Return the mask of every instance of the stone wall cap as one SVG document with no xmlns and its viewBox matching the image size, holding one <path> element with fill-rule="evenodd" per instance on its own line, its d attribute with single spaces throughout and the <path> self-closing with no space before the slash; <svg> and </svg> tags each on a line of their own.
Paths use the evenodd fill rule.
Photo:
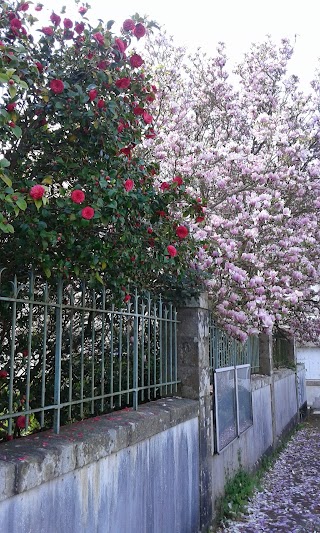
<svg viewBox="0 0 320 533">
<path fill-rule="evenodd" d="M 193 400 L 176 397 L 170 397 L 140 405 L 137 411 L 130 408 L 95 417 L 62 427 L 58 436 L 51 430 L 16 439 L 0 444 L 0 501 L 7 499 L 15 495 L 33 488 L 74 470 L 90 464 L 129 446 L 134 445 L 174 426 L 197 417 L 199 409 L 199 403 Z"/>
</svg>

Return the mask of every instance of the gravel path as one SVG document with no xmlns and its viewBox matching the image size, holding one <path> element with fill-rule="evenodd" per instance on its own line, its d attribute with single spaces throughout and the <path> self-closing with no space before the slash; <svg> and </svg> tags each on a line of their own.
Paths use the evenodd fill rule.
<svg viewBox="0 0 320 533">
<path fill-rule="evenodd" d="M 243 516 L 240 521 L 232 521 L 222 528 L 218 529 L 219 533 L 257 532 L 306 533 L 320 533 L 320 416 L 312 416 L 303 428 L 294 435 L 273 466 L 264 476 L 261 492 L 256 492 L 248 506 L 248 515 Z"/>
</svg>

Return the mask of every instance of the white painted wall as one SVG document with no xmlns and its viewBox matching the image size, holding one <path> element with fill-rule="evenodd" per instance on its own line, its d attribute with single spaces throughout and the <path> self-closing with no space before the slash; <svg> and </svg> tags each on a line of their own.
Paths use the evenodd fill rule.
<svg viewBox="0 0 320 533">
<path fill-rule="evenodd" d="M 309 407 L 316 409 L 320 408 L 320 346 L 310 346 L 306 347 L 297 347 L 297 362 L 304 363 L 306 370 L 306 384 L 307 402 Z M 319 384 L 315 383 L 319 380 Z"/>
<path fill-rule="evenodd" d="M 297 350 L 297 363 L 305 363 L 306 373 L 306 380 L 320 380 L 320 346 L 313 346 L 311 347 L 299 347 Z"/>
</svg>

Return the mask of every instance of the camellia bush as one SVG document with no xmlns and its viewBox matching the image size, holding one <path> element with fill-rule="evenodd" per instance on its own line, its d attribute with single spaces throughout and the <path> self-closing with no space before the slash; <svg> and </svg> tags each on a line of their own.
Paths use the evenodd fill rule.
<svg viewBox="0 0 320 533">
<path fill-rule="evenodd" d="M 166 298 L 186 298 L 199 290 L 200 278 L 190 266 L 198 245 L 190 235 L 189 225 L 198 215 L 198 201 L 187 191 L 188 183 L 176 171 L 167 177 L 165 185 L 159 179 L 159 162 L 143 158 L 142 141 L 155 139 L 154 119 L 150 107 L 158 92 L 142 56 L 133 47 L 157 26 L 136 16 L 124 20 L 119 37 L 112 32 L 113 21 L 92 26 L 88 17 L 89 5 L 76 3 L 78 16 L 72 20 L 66 12 L 41 14 L 42 25 L 37 18 L 43 6 L 39 3 L 9 1 L 0 4 L 0 250 L 0 296 L 16 296 L 12 282 L 17 274 L 20 301 L 15 311 L 8 301 L 0 301 L 0 414 L 7 414 L 10 402 L 9 384 L 12 390 L 11 409 L 20 415 L 14 419 L 14 435 L 53 425 L 50 412 L 43 421 L 38 413 L 26 420 L 23 411 L 39 406 L 45 374 L 46 399 L 51 405 L 54 400 L 53 376 L 55 371 L 56 322 L 54 310 L 44 317 L 43 305 L 30 307 L 27 299 L 56 298 L 57 280 L 63 278 L 63 304 L 83 305 L 81 294 L 86 294 L 86 306 L 109 306 L 113 303 L 131 307 L 133 288 L 160 293 Z M 129 369 L 122 368 L 117 355 L 111 347 L 105 364 L 99 342 L 100 321 L 95 321 L 95 313 L 87 309 L 76 316 L 73 311 L 63 317 L 61 394 L 65 395 L 69 389 L 68 368 L 72 358 L 74 391 L 79 393 L 81 375 L 85 376 L 83 394 L 90 396 L 94 385 L 90 379 L 93 358 L 98 369 L 104 364 L 108 378 L 122 390 Z M 132 324 L 129 320 L 125 332 L 114 318 L 128 361 L 132 355 L 125 336 Z M 0 439 L 12 438 L 8 422 L 0 423 Z M 12 316 L 15 320 L 14 366 L 10 365 L 12 344 Z M 88 411 L 66 416 L 69 421 L 86 415 Z M 99 412 L 113 408 L 108 402 L 96 407 Z M 126 406 L 126 398 L 120 396 L 118 407 Z M 73 331 L 72 349 L 68 334 Z M 45 339 L 43 331 L 44 320 L 47 327 Z M 26 384 L 29 379 L 30 390 L 26 393 Z"/>
<path fill-rule="evenodd" d="M 195 276 L 190 279 L 189 264 L 195 247 L 183 216 L 197 217 L 197 202 L 186 190 L 186 182 L 173 172 L 165 191 L 157 185 L 158 163 L 144 160 L 140 155 L 139 147 L 144 139 L 152 139 L 156 136 L 150 106 L 157 96 L 157 90 L 141 56 L 134 50 L 133 46 L 157 25 L 136 16 L 123 21 L 120 37 L 112 33 L 112 21 L 92 27 L 88 17 L 89 5 L 78 5 L 78 17 L 72 21 L 65 12 L 49 14 L 44 27 L 36 20 L 43 4 L 12 2 L 1 2 L 0 21 L 0 123 L 1 145 L 0 174 L 0 232 L 1 264 L 9 273 L 24 274 L 31 266 L 49 279 L 62 275 L 64 279 L 83 278 L 94 284 L 104 284 L 113 292 L 125 296 L 133 286 L 165 292 L 179 286 L 186 290 L 186 278 L 192 291 L 197 282 Z"/>
</svg>

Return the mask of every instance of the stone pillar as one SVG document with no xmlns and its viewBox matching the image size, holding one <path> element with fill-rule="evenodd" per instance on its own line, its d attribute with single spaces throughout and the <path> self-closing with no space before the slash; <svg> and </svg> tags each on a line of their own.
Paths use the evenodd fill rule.
<svg viewBox="0 0 320 533">
<path fill-rule="evenodd" d="M 199 457 L 200 479 L 200 531 L 207 532 L 212 522 L 212 503 L 211 424 L 211 406 L 212 401 L 210 393 L 209 346 L 209 321 L 208 296 L 204 292 L 197 300 L 193 299 L 184 307 L 178 310 L 178 378 L 180 382 L 179 393 L 182 397 L 199 400 Z"/>
<path fill-rule="evenodd" d="M 273 445 L 274 450 L 277 444 L 276 425 L 275 401 L 274 382 L 273 354 L 273 339 L 272 335 L 268 334 L 260 333 L 259 338 L 259 348 L 260 370 L 261 374 L 270 376 L 270 389 L 271 405 L 272 425 Z"/>
<path fill-rule="evenodd" d="M 273 344 L 272 335 L 260 333 L 259 338 L 259 347 L 260 373 L 266 375 L 273 375 Z"/>
<path fill-rule="evenodd" d="M 296 350 L 295 339 L 294 338 L 290 338 L 289 340 L 288 338 L 288 352 L 287 354 L 288 362 L 291 368 L 291 365 L 296 366 L 297 362 L 297 357 Z"/>
</svg>

